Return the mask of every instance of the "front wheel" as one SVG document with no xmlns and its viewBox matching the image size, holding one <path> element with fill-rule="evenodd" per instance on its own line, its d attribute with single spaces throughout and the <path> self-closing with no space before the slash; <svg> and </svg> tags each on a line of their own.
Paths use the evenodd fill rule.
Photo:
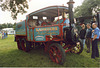
<svg viewBox="0 0 100 68">
<path fill-rule="evenodd" d="M 82 45 L 81 41 L 79 41 L 74 45 L 76 46 L 72 48 L 70 52 L 73 53 L 78 54 L 82 53 L 83 49 L 83 45 Z"/>
<path fill-rule="evenodd" d="M 52 61 L 59 64 L 64 64 L 66 57 L 65 59 L 66 55 L 65 52 L 61 45 L 57 43 L 53 43 L 55 44 L 51 44 L 49 48 L 49 55 Z"/>
</svg>

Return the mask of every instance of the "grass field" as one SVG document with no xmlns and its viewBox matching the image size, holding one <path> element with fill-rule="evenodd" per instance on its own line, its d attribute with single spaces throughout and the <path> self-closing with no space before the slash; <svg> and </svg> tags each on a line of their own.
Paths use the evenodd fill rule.
<svg viewBox="0 0 100 68">
<path fill-rule="evenodd" d="M 69 53 L 71 52 L 66 53 L 66 63 L 65 61 L 64 65 L 60 65 L 52 62 L 51 59 L 50 59 L 48 54 L 44 52 L 43 48 L 36 48 L 27 53 L 17 49 L 17 45 L 15 41 L 14 43 L 14 37 L 13 35 L 9 35 L 8 38 L 2 40 L 1 38 L 0 41 L 0 67 L 99 67 L 100 65 L 100 58 L 92 59 L 91 58 L 91 53 L 86 53 L 86 47 L 84 50 L 80 55 Z M 99 44 L 99 54 L 100 52 L 100 42 Z"/>
</svg>

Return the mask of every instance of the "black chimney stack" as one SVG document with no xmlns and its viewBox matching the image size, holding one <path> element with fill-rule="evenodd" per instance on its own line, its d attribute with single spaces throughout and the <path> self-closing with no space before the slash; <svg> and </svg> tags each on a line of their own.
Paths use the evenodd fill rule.
<svg viewBox="0 0 100 68">
<path fill-rule="evenodd" d="M 97 18 L 98 26 L 100 29 L 100 12 L 97 12 Z"/>
<path fill-rule="evenodd" d="M 72 0 L 68 0 L 70 1 L 67 3 L 69 7 L 69 16 L 70 22 L 70 26 L 71 28 L 71 24 L 75 23 L 74 22 L 74 18 L 73 11 L 73 4 L 76 3 Z"/>
</svg>

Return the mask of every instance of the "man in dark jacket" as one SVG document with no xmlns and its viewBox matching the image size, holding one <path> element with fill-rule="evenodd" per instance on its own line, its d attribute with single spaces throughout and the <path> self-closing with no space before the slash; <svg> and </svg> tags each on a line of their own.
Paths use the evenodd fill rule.
<svg viewBox="0 0 100 68">
<path fill-rule="evenodd" d="M 82 26 L 82 28 L 80 32 L 80 38 L 82 42 L 83 46 L 84 49 L 85 41 L 85 36 L 86 32 L 85 28 L 85 24 L 82 24 L 81 28 Z"/>
<path fill-rule="evenodd" d="M 92 31 L 91 24 L 88 23 L 87 25 L 86 36 L 86 43 L 87 49 L 87 53 L 90 53 L 90 51 L 91 39 Z"/>
</svg>

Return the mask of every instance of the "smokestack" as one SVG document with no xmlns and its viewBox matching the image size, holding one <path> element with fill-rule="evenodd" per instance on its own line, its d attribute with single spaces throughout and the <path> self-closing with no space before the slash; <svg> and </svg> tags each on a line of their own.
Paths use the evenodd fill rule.
<svg viewBox="0 0 100 68">
<path fill-rule="evenodd" d="M 98 26 L 100 29 L 100 12 L 97 12 L 97 18 Z"/>
<path fill-rule="evenodd" d="M 69 7 L 69 16 L 70 22 L 70 26 L 71 28 L 71 24 L 75 23 L 74 22 L 74 18 L 73 11 L 73 4 L 76 3 L 72 0 L 68 0 L 70 1 L 67 3 Z"/>
</svg>

